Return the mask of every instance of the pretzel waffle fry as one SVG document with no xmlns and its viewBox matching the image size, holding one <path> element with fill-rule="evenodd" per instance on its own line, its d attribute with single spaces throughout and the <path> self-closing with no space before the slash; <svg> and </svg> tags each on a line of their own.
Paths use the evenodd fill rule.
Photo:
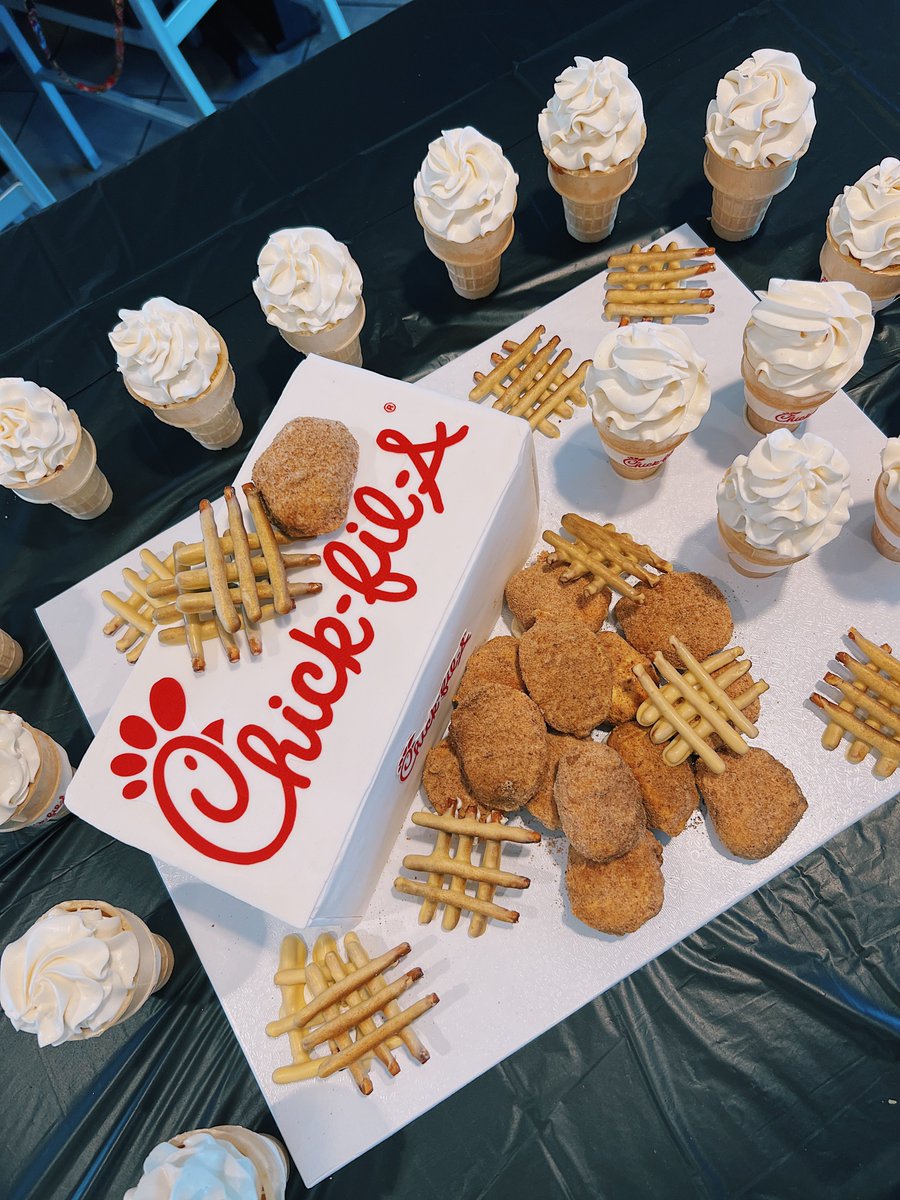
<svg viewBox="0 0 900 1200">
<path fill-rule="evenodd" d="M 446 931 L 455 928 L 463 911 L 470 912 L 469 937 L 482 935 L 490 918 L 512 925 L 518 921 L 519 913 L 505 908 L 493 901 L 497 887 L 525 890 L 531 883 L 527 877 L 500 869 L 500 859 L 503 843 L 533 844 L 541 841 L 540 833 L 523 828 L 503 825 L 501 813 L 493 811 L 481 816 L 477 807 L 471 805 L 463 811 L 459 805 L 454 804 L 440 815 L 426 811 L 411 814 L 413 823 L 437 831 L 436 844 L 429 855 L 405 855 L 402 865 L 408 870 L 428 875 L 425 883 L 399 875 L 393 885 L 398 892 L 423 899 L 418 923 L 430 923 L 440 905 L 445 906 L 441 925 Z M 472 862 L 472 850 L 476 840 L 480 840 L 483 846 L 480 863 Z M 451 854 L 453 837 L 457 839 L 456 854 Z M 476 884 L 474 896 L 467 890 L 470 883 Z"/>
<path fill-rule="evenodd" d="M 561 525 L 572 541 L 550 531 L 544 531 L 543 538 L 553 549 L 552 562 L 566 562 L 568 566 L 560 581 L 567 582 L 589 575 L 593 578 L 585 590 L 592 596 L 607 586 L 638 603 L 643 603 L 643 593 L 628 582 L 629 575 L 649 586 L 655 586 L 662 573 L 674 571 L 672 564 L 656 555 L 649 547 L 638 543 L 628 534 L 617 530 L 613 524 L 600 525 L 576 514 L 570 513 L 562 516 Z"/>
<path fill-rule="evenodd" d="M 265 1027 L 271 1037 L 289 1036 L 292 1062 L 273 1071 L 274 1083 L 289 1083 L 317 1077 L 326 1078 L 346 1067 L 363 1095 L 371 1095 L 373 1088 L 366 1059 L 374 1055 L 393 1076 L 402 1070 L 392 1051 L 405 1044 L 413 1058 L 424 1064 L 431 1057 L 409 1025 L 440 1000 L 434 993 L 402 1010 L 397 998 L 422 978 L 422 969 L 415 967 L 389 984 L 382 975 L 411 951 L 407 942 L 372 960 L 354 932 L 344 936 L 344 959 L 332 934 L 323 934 L 316 940 L 310 960 L 304 940 L 292 934 L 283 940 L 275 982 L 283 994 L 279 1018 Z M 327 1044 L 327 1054 L 310 1053 Z"/>
<path fill-rule="evenodd" d="M 103 629 L 109 636 L 125 628 L 116 645 L 131 663 L 137 660 L 155 630 L 163 644 L 188 644 L 194 671 L 205 670 L 204 641 L 219 639 L 230 662 L 240 661 L 241 653 L 235 633 L 243 631 L 252 656 L 263 651 L 258 623 L 293 610 L 296 598 L 321 592 L 321 583 L 288 582 L 287 570 L 320 564 L 319 555 L 288 553 L 280 549 L 287 541 L 273 530 L 252 483 L 243 488 L 256 530 L 248 533 L 234 488 L 225 488 L 229 531 L 219 535 L 212 507 L 206 499 L 200 505 L 201 543 L 178 543 L 164 562 L 144 548 L 140 555 L 146 572 L 143 576 L 130 568 L 123 569 L 123 578 L 131 593 L 124 599 L 107 590 L 101 595 L 105 605 L 116 615 Z"/>
<path fill-rule="evenodd" d="M 846 755 L 849 762 L 860 763 L 873 750 L 877 756 L 873 774 L 880 778 L 889 778 L 900 764 L 900 661 L 892 655 L 892 646 L 885 643 L 880 646 L 867 639 L 852 627 L 848 635 L 858 649 L 859 658 L 842 651 L 836 654 L 836 660 L 849 671 L 852 678 L 848 680 L 831 672 L 824 674 L 825 683 L 837 689 L 844 697 L 838 704 L 815 692 L 810 697 L 811 701 L 824 711 L 830 719 L 822 738 L 822 746 L 828 750 L 836 749 L 846 732 L 853 737 Z"/>
<path fill-rule="evenodd" d="M 674 634 L 669 640 L 682 663 L 681 672 L 659 651 L 654 657 L 654 666 L 666 685 L 658 688 L 641 664 L 636 664 L 632 670 L 649 698 L 638 708 L 636 719 L 641 726 L 650 727 L 650 739 L 656 744 L 668 743 L 662 761 L 675 768 L 695 752 L 716 775 L 724 772 L 726 764 L 706 740 L 715 733 L 727 748 L 738 754 L 745 754 L 748 748 L 744 738 L 755 738 L 759 731 L 742 713 L 769 686 L 763 681 L 758 681 L 733 700 L 724 689 L 748 671 L 752 665 L 749 660 L 739 661 L 744 652 L 741 646 L 717 653 L 700 663 Z M 713 679 L 712 672 L 726 667 L 724 674 Z"/>
<path fill-rule="evenodd" d="M 538 349 L 545 332 L 545 326 L 538 326 L 522 343 L 506 340 L 502 347 L 503 353 L 496 352 L 491 355 L 492 369 L 486 374 L 474 372 L 475 385 L 469 395 L 470 400 L 480 402 L 493 393 L 495 397 L 493 407 L 527 420 L 531 427 L 550 437 L 559 437 L 559 428 L 548 419 L 553 416 L 568 420 L 573 414 L 573 406 L 585 407 L 587 403 L 582 387 L 589 362 L 585 361 L 568 376 L 565 371 L 573 352 L 566 348 L 557 351 L 560 340 L 558 336 L 551 337 L 543 347 Z"/>
<path fill-rule="evenodd" d="M 713 247 L 681 248 L 673 242 L 664 249 L 655 247 L 642 251 L 636 243 L 628 253 L 613 255 L 609 257 L 604 310 L 605 317 L 620 317 L 620 326 L 629 324 L 632 319 L 659 320 L 668 325 L 678 316 L 710 314 L 716 310 L 709 300 L 714 294 L 712 287 L 683 287 L 685 281 L 711 272 L 716 268 L 713 263 L 684 265 L 694 258 L 714 254 Z"/>
</svg>

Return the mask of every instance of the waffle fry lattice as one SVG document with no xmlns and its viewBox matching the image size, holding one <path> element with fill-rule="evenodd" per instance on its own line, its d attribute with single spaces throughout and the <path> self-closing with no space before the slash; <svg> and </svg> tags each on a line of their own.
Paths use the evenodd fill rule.
<svg viewBox="0 0 900 1200">
<path fill-rule="evenodd" d="M 638 603 L 643 603 L 644 594 L 629 583 L 627 577 L 631 576 L 652 587 L 659 581 L 661 574 L 673 571 L 673 565 L 657 555 L 647 546 L 637 543 L 629 534 L 618 531 L 612 523 L 601 525 L 570 512 L 562 517 L 561 525 L 572 541 L 550 531 L 544 531 L 543 538 L 553 549 L 552 561 L 568 563 L 568 567 L 561 577 L 564 583 L 591 574 L 592 580 L 585 590 L 591 596 L 607 586 Z"/>
<path fill-rule="evenodd" d="M 495 352 L 491 355 L 492 369 L 486 374 L 474 372 L 475 385 L 469 393 L 469 399 L 478 403 L 493 393 L 493 407 L 528 421 L 531 427 L 550 437 L 559 437 L 561 431 L 549 420 L 552 415 L 566 420 L 573 415 L 573 406 L 586 407 L 587 400 L 582 388 L 589 361 L 584 362 L 569 376 L 565 370 L 573 352 L 568 348 L 559 349 L 560 338 L 554 335 L 540 348 L 546 329 L 539 324 L 522 343 L 506 340 L 502 345 L 503 353 Z"/>
<path fill-rule="evenodd" d="M 836 660 L 849 671 L 852 678 L 847 679 L 830 672 L 824 675 L 825 683 L 837 689 L 844 698 L 837 704 L 816 692 L 809 697 L 830 719 L 822 738 L 822 746 L 828 750 L 836 749 L 846 732 L 853 738 L 845 756 L 852 763 L 861 763 L 872 750 L 876 755 L 874 774 L 880 778 L 889 778 L 900 764 L 900 661 L 892 655 L 892 647 L 887 644 L 877 645 L 860 634 L 855 628 L 851 628 L 848 635 L 859 651 L 859 658 L 842 651 L 836 654 Z"/>
<path fill-rule="evenodd" d="M 243 489 L 255 529 L 249 533 L 234 488 L 225 488 L 228 523 L 227 533 L 219 535 L 210 501 L 200 501 L 201 542 L 177 543 L 164 561 L 145 548 L 139 551 L 145 574 L 124 567 L 122 575 L 131 592 L 125 600 L 111 591 L 102 592 L 103 603 L 115 614 L 102 630 L 108 637 L 124 629 L 115 646 L 135 663 L 155 631 L 161 643 L 188 645 L 194 671 L 205 670 L 204 642 L 218 637 L 231 663 L 240 660 L 240 650 L 234 634 L 243 629 L 252 656 L 263 651 L 258 623 L 292 611 L 297 597 L 321 592 L 321 583 L 288 581 L 286 571 L 320 564 L 319 555 L 287 553 L 281 549 L 289 540 L 273 530 L 253 484 L 245 484 Z"/>
<path fill-rule="evenodd" d="M 672 242 L 665 248 L 651 247 L 644 251 L 635 243 L 627 253 L 611 255 L 608 262 L 604 315 L 608 318 L 619 317 L 619 326 L 627 325 L 633 320 L 658 320 L 668 325 L 678 316 L 710 314 L 715 311 L 709 300 L 714 294 L 712 288 L 685 286 L 692 278 L 712 272 L 716 268 L 713 263 L 692 264 L 690 259 L 715 254 L 714 247 L 684 248 Z"/>
<path fill-rule="evenodd" d="M 656 685 L 642 665 L 634 665 L 633 672 L 649 697 L 638 709 L 636 717 L 639 724 L 650 729 L 651 740 L 656 744 L 668 742 L 662 758 L 670 766 L 678 766 L 695 752 L 715 774 L 722 774 L 725 769 L 724 761 L 709 744 L 708 738 L 715 733 L 727 748 L 739 754 L 745 754 L 748 748 L 744 738 L 755 738 L 759 731 L 743 714 L 743 710 L 768 689 L 768 684 L 759 680 L 733 700 L 724 689 L 750 671 L 751 661 L 742 658 L 743 647 L 733 647 L 698 662 L 683 643 L 673 636 L 669 639 L 682 664 L 682 672 L 657 651 L 653 665 L 665 683 L 662 689 Z M 715 679 L 711 673 L 721 669 L 722 673 Z"/>
<path fill-rule="evenodd" d="M 483 935 L 489 919 L 511 924 L 518 922 L 519 913 L 505 908 L 494 901 L 496 888 L 526 889 L 531 883 L 527 877 L 502 870 L 500 864 L 503 843 L 532 844 L 540 842 L 541 834 L 520 826 L 503 825 L 501 813 L 493 810 L 483 817 L 475 806 L 470 806 L 463 812 L 457 804 L 440 815 L 426 811 L 412 813 L 413 824 L 438 831 L 434 848 L 429 855 L 406 855 L 402 864 L 408 871 L 427 874 L 427 883 L 399 876 L 394 881 L 396 891 L 422 899 L 419 924 L 429 924 L 442 904 L 444 908 L 442 928 L 449 931 L 456 927 L 463 911 L 470 912 L 469 937 Z M 482 847 L 480 864 L 472 861 L 472 851 L 476 840 L 480 840 Z M 469 884 L 475 884 L 475 894 L 469 894 Z M 454 837 L 458 842 L 452 855 Z"/>
<path fill-rule="evenodd" d="M 402 1070 L 392 1052 L 404 1044 L 414 1059 L 423 1064 L 429 1060 L 429 1053 L 411 1027 L 414 1021 L 440 1001 L 434 993 L 401 1010 L 397 998 L 423 977 L 421 968 L 413 968 L 389 985 L 383 975 L 411 951 L 406 942 L 375 958 L 371 958 L 354 932 L 348 932 L 343 939 L 343 958 L 333 934 L 323 934 L 315 941 L 311 959 L 305 942 L 298 935 L 289 935 L 282 940 L 275 982 L 283 994 L 279 1018 L 265 1027 L 270 1037 L 289 1036 L 292 1062 L 273 1071 L 273 1082 L 284 1084 L 326 1077 L 347 1068 L 363 1096 L 373 1093 L 369 1060 L 376 1057 L 393 1076 Z M 312 1053 L 327 1043 L 327 1054 Z"/>
</svg>

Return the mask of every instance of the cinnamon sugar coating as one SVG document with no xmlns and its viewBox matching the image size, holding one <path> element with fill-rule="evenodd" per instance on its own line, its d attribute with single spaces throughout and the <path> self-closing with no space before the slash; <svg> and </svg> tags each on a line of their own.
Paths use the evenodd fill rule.
<svg viewBox="0 0 900 1200">
<path fill-rule="evenodd" d="M 631 669 L 637 663 L 643 665 L 655 680 L 656 674 L 649 660 L 631 646 L 617 633 L 610 631 L 602 631 L 597 635 L 601 646 L 609 659 L 612 671 L 612 690 L 610 710 L 607 719 L 612 725 L 619 725 L 633 719 L 639 706 L 646 698 L 643 689 Z"/>
<path fill-rule="evenodd" d="M 668 656 L 673 653 L 669 639 L 674 633 L 699 660 L 704 659 L 726 646 L 732 637 L 733 623 L 728 604 L 720 589 L 707 577 L 695 572 L 674 572 L 662 575 L 656 586 L 636 585 L 645 598 L 641 605 L 625 597 L 621 598 L 615 608 L 615 615 L 628 642 L 637 650 L 651 659 L 657 650 Z"/>
<path fill-rule="evenodd" d="M 649 825 L 673 837 L 683 831 L 688 819 L 699 806 L 700 801 L 690 761 L 671 767 L 662 760 L 667 744 L 656 745 L 651 741 L 648 730 L 632 720 L 612 730 L 606 744 L 616 751 L 630 768 L 640 788 Z"/>
<path fill-rule="evenodd" d="M 547 753 L 544 721 L 536 704 L 522 692 L 494 683 L 485 683 L 473 689 L 455 711 L 451 719 L 449 735 L 450 743 L 458 756 L 471 792 L 480 805 L 505 811 L 517 809 L 532 799 L 540 786 L 545 770 Z"/>
<path fill-rule="evenodd" d="M 505 596 L 508 608 L 526 630 L 531 627 L 540 611 L 556 619 L 581 621 L 595 632 L 599 630 L 609 610 L 612 594 L 607 587 L 593 596 L 587 596 L 586 590 L 591 581 L 589 576 L 565 583 L 561 583 L 561 576 L 567 568 L 566 563 L 551 564 L 549 552 L 541 552 L 536 560 L 511 576 L 506 585 Z"/>
<path fill-rule="evenodd" d="M 645 832 L 629 852 L 607 863 L 596 863 L 582 856 L 574 846 L 570 845 L 565 878 L 567 891 L 573 915 L 591 928 L 612 935 L 632 933 L 660 912 L 664 898 L 664 880 L 661 870 L 662 848 L 652 834 Z"/>
<path fill-rule="evenodd" d="M 696 770 L 697 784 L 719 837 L 727 849 L 736 856 L 755 860 L 767 857 L 783 843 L 799 822 L 808 805 L 791 771 L 763 749 L 754 746 L 743 756 L 724 749 L 718 752 L 726 764 L 725 772 L 717 776 L 699 761 Z"/>
<path fill-rule="evenodd" d="M 548 829 L 554 831 L 562 829 L 560 816 L 554 797 L 554 789 L 558 765 L 562 757 L 572 753 L 578 753 L 587 743 L 569 735 L 555 733 L 548 729 L 546 734 L 547 744 L 547 763 L 545 773 L 538 791 L 534 797 L 527 805 L 529 812 Z"/>
<path fill-rule="evenodd" d="M 605 862 L 624 854 L 633 848 L 646 830 L 646 817 L 640 789 L 631 771 L 616 751 L 600 743 L 588 742 L 576 753 L 567 754 L 561 758 L 557 771 L 554 794 L 563 830 L 577 851 L 596 862 Z"/>
<path fill-rule="evenodd" d="M 424 766 L 422 784 L 429 802 L 438 814 L 443 814 L 459 801 L 464 809 L 476 803 L 463 776 L 461 765 L 448 739 L 444 738 L 427 753 Z"/>
<path fill-rule="evenodd" d="M 456 703 L 460 703 L 473 688 L 481 683 L 490 682 L 497 683 L 525 692 L 525 687 L 518 664 L 518 639 L 511 636 L 498 636 L 489 640 L 475 650 L 468 659 L 458 690 L 454 698 Z"/>
<path fill-rule="evenodd" d="M 610 664 L 597 637 L 583 622 L 541 618 L 520 639 L 519 664 L 528 692 L 539 707 L 547 723 L 556 731 L 582 737 L 606 720 L 611 702 L 612 674 Z"/>
<path fill-rule="evenodd" d="M 345 522 L 358 466 L 359 448 L 357 441 L 342 422 L 314 417 L 301 417 L 288 422 L 254 464 L 252 477 L 272 523 L 290 538 L 307 538 L 338 530 Z"/>
</svg>

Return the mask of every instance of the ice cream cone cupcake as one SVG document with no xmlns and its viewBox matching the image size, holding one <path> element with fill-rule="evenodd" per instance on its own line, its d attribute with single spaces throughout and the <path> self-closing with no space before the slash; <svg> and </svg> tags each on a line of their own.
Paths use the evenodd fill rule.
<svg viewBox="0 0 900 1200">
<path fill-rule="evenodd" d="M 892 438 L 887 441 L 881 456 L 882 471 L 876 482 L 874 499 L 875 511 L 871 535 L 873 543 L 882 556 L 894 562 L 900 562 L 900 438 Z"/>
<path fill-rule="evenodd" d="M 162 988 L 170 976 L 174 960 L 169 942 L 151 932 L 143 921 L 132 913 L 104 901 L 78 900 L 57 904 L 36 921 L 24 935 L 6 947 L 0 959 L 0 1003 L 16 1030 L 37 1034 L 40 1047 L 96 1037 L 135 1014 L 154 992 Z"/>
<path fill-rule="evenodd" d="M 768 291 L 760 292 L 744 332 L 742 366 L 747 420 L 754 429 L 765 434 L 782 427 L 794 430 L 828 400 L 860 369 L 874 330 L 869 298 L 846 283 L 771 279 Z"/>
<path fill-rule="evenodd" d="M 900 295 L 900 159 L 888 157 L 865 173 L 855 184 L 844 188 L 842 194 L 836 197 L 826 223 L 826 239 L 819 257 L 823 280 L 843 280 L 870 297 L 873 312 L 879 311 Z"/>
<path fill-rule="evenodd" d="M 144 1161 L 142 1178 L 137 1185 L 126 1192 L 123 1200 L 157 1200 L 174 1195 L 207 1196 L 226 1195 L 241 1200 L 284 1200 L 290 1165 L 285 1149 L 277 1139 L 239 1126 L 223 1125 L 179 1134 L 157 1146 Z"/>
<path fill-rule="evenodd" d="M 27 724 L 17 714 L 0 710 L 0 835 L 25 829 L 41 827 L 68 815 L 64 803 L 65 793 L 72 776 L 72 770 L 65 752 L 51 737 Z"/>
<path fill-rule="evenodd" d="M 713 188 L 711 224 L 715 233 L 724 240 L 737 241 L 751 237 L 757 233 L 773 197 L 792 183 L 799 159 L 806 152 L 815 126 L 814 95 L 815 85 L 804 76 L 795 54 L 761 48 L 719 81 L 715 98 L 708 106 L 704 171 Z"/>
<path fill-rule="evenodd" d="M 454 290 L 462 297 L 474 300 L 490 295 L 498 287 L 502 255 L 513 238 L 518 177 L 498 145 L 469 126 L 446 131 L 429 145 L 428 153 L 414 182 L 415 210 L 429 250 L 445 264 Z"/>
<path fill-rule="evenodd" d="M 287 343 L 305 354 L 311 353 L 357 366 L 363 365 L 359 335 L 365 320 L 361 272 L 346 247 L 325 230 L 312 227 L 279 230 L 271 236 L 258 257 L 258 276 L 252 285 L 268 322 L 277 328 Z"/>
<path fill-rule="evenodd" d="M 653 477 L 698 424 L 709 407 L 711 391 L 705 371 L 706 363 L 694 350 L 687 335 L 681 329 L 650 323 L 635 323 L 615 330 L 600 342 L 585 378 L 585 391 L 593 410 L 593 420 L 614 471 L 623 478 L 638 480 Z"/>
<path fill-rule="evenodd" d="M 849 465 L 843 455 L 827 441 L 808 433 L 799 438 L 786 429 L 779 429 L 763 438 L 747 455 L 739 455 L 728 469 L 717 489 L 718 528 L 730 563 L 739 574 L 761 579 L 790 567 L 835 538 L 849 518 Z"/>
<path fill-rule="evenodd" d="M 0 681 L 8 680 L 19 670 L 23 662 L 23 653 L 22 648 L 17 641 L 0 628 Z"/>
<path fill-rule="evenodd" d="M 626 65 L 608 56 L 598 61 L 576 56 L 575 65 L 566 69 L 556 80 L 553 96 L 538 118 L 538 130 L 548 162 L 548 181 L 562 199 L 568 231 L 573 238 L 586 244 L 601 241 L 612 233 L 621 197 L 636 179 L 639 155 L 646 136 L 641 96 L 629 77 Z"/>
<path fill-rule="evenodd" d="M 234 401 L 235 378 L 224 339 L 199 314 L 166 298 L 158 297 L 147 300 L 140 310 L 119 310 L 120 323 L 108 335 L 117 356 L 117 365 L 128 393 L 165 424 L 184 429 L 204 448 L 215 450 L 225 449 L 236 443 L 242 434 L 242 421 Z"/>
<path fill-rule="evenodd" d="M 54 505 L 67 514 L 84 520 L 100 516 L 111 505 L 112 493 L 106 478 L 97 465 L 96 447 L 89 433 L 81 425 L 76 413 L 69 409 L 63 400 L 48 389 L 20 378 L 0 378 L 0 482 L 29 503 Z"/>
</svg>

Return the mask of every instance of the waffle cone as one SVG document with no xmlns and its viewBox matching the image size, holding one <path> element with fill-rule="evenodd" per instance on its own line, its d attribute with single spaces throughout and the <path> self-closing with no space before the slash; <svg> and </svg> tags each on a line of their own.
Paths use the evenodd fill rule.
<svg viewBox="0 0 900 1200">
<path fill-rule="evenodd" d="M 594 424 L 608 455 L 611 466 L 615 472 L 623 478 L 636 480 L 647 479 L 658 473 L 676 448 L 687 438 L 688 434 L 682 434 L 663 442 L 655 442 L 646 440 L 624 439 L 614 434 L 594 419 Z"/>
<path fill-rule="evenodd" d="M 741 534 L 727 526 L 719 514 L 717 521 L 720 536 L 725 546 L 731 566 L 741 575 L 751 578 L 766 578 L 808 557 L 806 554 L 795 557 L 782 556 L 772 551 L 754 546 Z"/>
<path fill-rule="evenodd" d="M 752 428 L 763 435 L 784 427 L 794 432 L 801 423 L 814 414 L 818 408 L 833 396 L 833 392 L 823 392 L 810 397 L 799 399 L 767 387 L 760 382 L 746 355 L 745 349 L 741 367 L 745 394 L 745 416 Z"/>
<path fill-rule="evenodd" d="M 831 232 L 829 224 L 826 220 L 826 238 L 820 254 L 820 264 L 823 281 L 840 281 L 847 282 L 870 298 L 874 313 L 887 306 L 900 294 L 900 263 L 878 271 L 871 271 L 854 257 L 841 251 Z"/>
<path fill-rule="evenodd" d="M 176 1147 L 183 1147 L 188 1137 L 196 1133 L 209 1133 L 218 1140 L 227 1142 L 253 1162 L 259 1176 L 260 1186 L 259 1200 L 283 1200 L 290 1170 L 290 1161 L 282 1144 L 276 1138 L 250 1130 L 240 1126 L 223 1125 L 180 1133 L 168 1140 Z"/>
<path fill-rule="evenodd" d="M 23 829 L 41 827 L 68 815 L 64 802 L 64 795 L 73 774 L 66 752 L 48 735 L 24 723 L 34 738 L 40 754 L 38 769 L 24 800 L 14 814 L 0 826 L 0 834 L 17 832 Z"/>
<path fill-rule="evenodd" d="M 93 519 L 106 511 L 112 500 L 112 492 L 106 478 L 97 465 L 96 446 L 90 434 L 82 426 L 74 410 L 71 414 L 77 431 L 76 440 L 65 462 L 49 475 L 34 483 L 12 484 L 6 485 L 28 503 L 53 504 L 62 511 L 79 519 Z"/>
<path fill-rule="evenodd" d="M 336 361 L 343 362 L 356 366 L 362 366 L 362 355 L 359 335 L 365 321 L 366 309 L 361 296 L 356 307 L 347 317 L 313 333 L 294 332 L 278 329 L 284 340 L 295 349 L 305 354 L 315 354 Z"/>
<path fill-rule="evenodd" d="M 876 482 L 874 499 L 875 507 L 875 515 L 871 532 L 871 539 L 879 553 L 889 561 L 900 562 L 900 509 L 891 503 L 887 497 L 888 473 L 883 471 Z"/>
<path fill-rule="evenodd" d="M 21 667 L 23 660 L 23 650 L 16 640 L 4 631 L 0 629 L 0 680 L 6 680 L 12 677 Z"/>
<path fill-rule="evenodd" d="M 499 282 L 502 255 L 511 243 L 515 227 L 512 213 L 498 229 L 466 243 L 454 242 L 435 234 L 423 225 L 425 241 L 429 250 L 445 264 L 453 287 L 458 295 L 471 300 L 485 297 L 495 291 Z"/>
<path fill-rule="evenodd" d="M 197 397 L 163 405 L 149 401 L 137 393 L 123 376 L 124 383 L 130 395 L 155 415 L 163 423 L 188 431 L 200 445 L 209 450 L 221 450 L 234 445 L 239 439 L 243 430 L 242 420 L 234 402 L 235 376 L 229 360 L 227 347 L 219 334 L 219 357 L 207 389 Z"/>
<path fill-rule="evenodd" d="M 149 997 L 164 986 L 169 981 L 175 957 L 167 940 L 151 932 L 143 920 L 127 910 L 100 900 L 75 900 L 61 903 L 55 909 L 62 911 L 75 912 L 88 909 L 98 909 L 106 916 L 119 915 L 124 929 L 132 931 L 138 941 L 139 953 L 138 967 L 131 990 L 118 1014 L 98 1030 L 85 1036 L 97 1036 L 137 1013 Z"/>
<path fill-rule="evenodd" d="M 773 196 L 786 189 L 793 180 L 797 167 L 797 160 L 769 167 L 745 167 L 722 158 L 708 144 L 704 160 L 704 172 L 713 189 L 711 225 L 716 235 L 725 240 L 734 241 L 745 240 L 757 233 Z"/>
<path fill-rule="evenodd" d="M 646 136 L 646 127 L 643 127 L 640 144 L 631 157 L 607 171 L 593 171 L 587 168 L 573 171 L 561 167 L 548 156 L 548 178 L 551 185 L 562 199 L 568 233 L 582 243 L 600 242 L 610 235 L 614 226 L 621 197 L 633 184 L 638 170 L 638 158 Z"/>
</svg>

